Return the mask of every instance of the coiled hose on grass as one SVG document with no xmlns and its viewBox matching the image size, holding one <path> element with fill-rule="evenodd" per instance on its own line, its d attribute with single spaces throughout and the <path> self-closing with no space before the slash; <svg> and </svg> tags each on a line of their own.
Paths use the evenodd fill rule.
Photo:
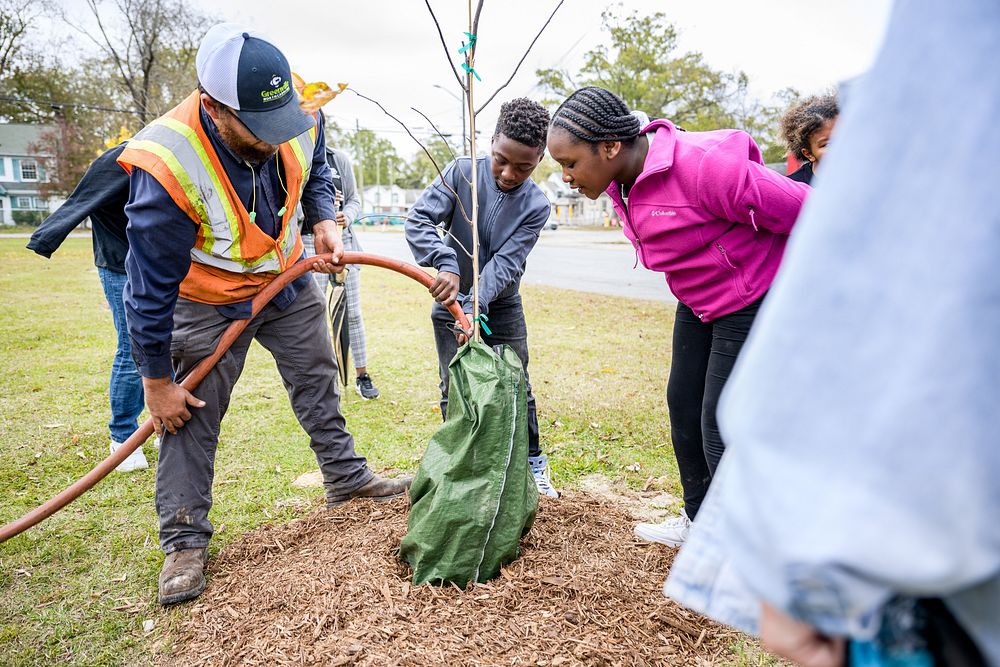
<svg viewBox="0 0 1000 667">
<path fill-rule="evenodd" d="M 94 486 L 144 443 L 153 432 L 153 423 L 150 417 L 116 451 L 71 485 L 48 501 L 0 528 L 0 544 L 38 524 L 69 504 Z M 192 393 L 246 328 L 250 322 L 288 283 L 311 270 L 312 262 L 302 261 L 278 276 L 253 299 L 251 317 L 243 320 L 234 320 L 223 333 L 213 353 L 199 362 L 179 385 Z M 433 283 L 432 277 L 415 265 L 382 256 L 357 252 L 344 252 L 341 264 L 360 264 L 381 267 L 403 274 L 428 287 Z M 472 327 L 457 301 L 450 306 L 449 310 L 465 331 L 471 332 Z M 320 254 L 315 258 L 332 262 L 332 254 Z"/>
</svg>

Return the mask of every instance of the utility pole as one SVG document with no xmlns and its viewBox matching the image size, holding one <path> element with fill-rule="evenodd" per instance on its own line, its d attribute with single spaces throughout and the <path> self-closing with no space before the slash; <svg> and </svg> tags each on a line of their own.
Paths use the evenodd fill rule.
<svg viewBox="0 0 1000 667">
<path fill-rule="evenodd" d="M 390 157 L 389 166 L 390 173 L 389 180 L 390 202 L 392 204 L 393 212 L 396 212 L 396 203 L 394 190 L 395 184 L 395 160 Z"/>
<path fill-rule="evenodd" d="M 468 150 L 466 128 L 466 107 L 465 102 L 463 99 L 447 88 L 438 84 L 434 84 L 433 87 L 437 88 L 455 98 L 460 104 L 462 119 L 462 150 L 464 151 Z"/>
<path fill-rule="evenodd" d="M 376 207 L 381 208 L 382 203 L 381 200 L 381 154 L 376 156 Z"/>
<path fill-rule="evenodd" d="M 360 194 L 361 204 L 361 213 L 364 214 L 365 210 L 364 179 L 363 175 L 364 169 L 365 157 L 360 140 L 360 131 L 359 120 L 356 118 L 355 150 L 357 158 L 356 170 L 357 174 L 358 190 Z"/>
</svg>

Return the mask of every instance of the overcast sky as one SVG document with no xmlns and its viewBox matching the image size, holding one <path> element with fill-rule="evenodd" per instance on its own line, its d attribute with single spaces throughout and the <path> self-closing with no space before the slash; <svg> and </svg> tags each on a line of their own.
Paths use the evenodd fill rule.
<svg viewBox="0 0 1000 667">
<path fill-rule="evenodd" d="M 354 89 L 378 100 L 413 127 L 427 128 L 427 123 L 409 109 L 412 105 L 429 115 L 444 132 L 460 133 L 460 103 L 448 94 L 460 93 L 423 0 L 334 0 L 303 2 L 299 0 L 200 0 L 193 5 L 221 19 L 244 23 L 270 36 L 307 81 L 348 82 Z M 790 85 L 804 93 L 819 92 L 865 70 L 873 62 L 888 16 L 891 0 L 841 0 L 825 3 L 800 0 L 625 0 L 621 6 L 647 15 L 660 10 L 678 27 L 682 51 L 700 50 L 712 67 L 729 71 L 741 69 L 748 74 L 753 92 L 762 99 Z M 587 51 L 609 38 L 601 29 L 600 15 L 609 0 L 566 0 L 512 82 L 478 118 L 477 125 L 487 139 L 491 135 L 500 101 L 518 96 L 542 97 L 535 85 L 535 69 L 556 66 L 575 72 Z M 481 101 L 505 81 L 558 0 L 487 0 L 481 17 L 476 68 L 483 78 L 476 94 Z M 399 127 L 374 106 L 347 92 L 326 106 L 343 128 L 354 127 L 356 121 L 392 139 L 405 157 L 417 149 Z M 455 62 L 466 25 L 467 1 L 431 0 Z M 65 0 L 63 5 L 81 12 L 83 0 Z"/>
</svg>

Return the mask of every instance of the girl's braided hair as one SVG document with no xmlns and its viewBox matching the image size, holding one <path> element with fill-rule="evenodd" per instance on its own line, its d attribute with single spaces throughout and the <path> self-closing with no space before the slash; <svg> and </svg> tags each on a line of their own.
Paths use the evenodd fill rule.
<svg viewBox="0 0 1000 667">
<path fill-rule="evenodd" d="M 623 100 L 609 90 L 593 86 L 589 86 L 577 90 L 560 105 L 553 116 L 551 125 L 566 130 L 578 140 L 589 143 L 595 151 L 597 143 L 608 141 L 618 141 L 631 144 L 640 133 L 641 124 L 638 118 L 632 114 Z"/>
<path fill-rule="evenodd" d="M 805 160 L 804 151 L 809 149 L 809 138 L 812 133 L 818 130 L 828 121 L 836 119 L 840 113 L 835 93 L 806 98 L 789 109 L 782 117 L 780 121 L 780 131 L 790 153 L 800 160 Z"/>
</svg>

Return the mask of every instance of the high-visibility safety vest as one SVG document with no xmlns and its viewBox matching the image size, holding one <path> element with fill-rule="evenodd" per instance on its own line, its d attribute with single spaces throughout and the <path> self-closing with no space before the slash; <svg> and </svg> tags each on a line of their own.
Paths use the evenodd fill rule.
<svg viewBox="0 0 1000 667">
<path fill-rule="evenodd" d="M 169 194 L 174 202 L 198 227 L 196 242 L 191 252 L 192 266 L 180 286 L 180 296 L 198 302 L 215 305 L 239 302 L 253 297 L 277 275 L 296 262 L 304 251 L 295 217 L 301 194 L 310 175 L 316 138 L 316 126 L 278 147 L 287 192 L 279 236 L 274 240 L 256 225 L 237 194 L 200 121 L 200 93 L 195 91 L 179 105 L 148 125 L 129 141 L 118 161 L 129 173 L 135 166 L 151 174 Z"/>
</svg>

